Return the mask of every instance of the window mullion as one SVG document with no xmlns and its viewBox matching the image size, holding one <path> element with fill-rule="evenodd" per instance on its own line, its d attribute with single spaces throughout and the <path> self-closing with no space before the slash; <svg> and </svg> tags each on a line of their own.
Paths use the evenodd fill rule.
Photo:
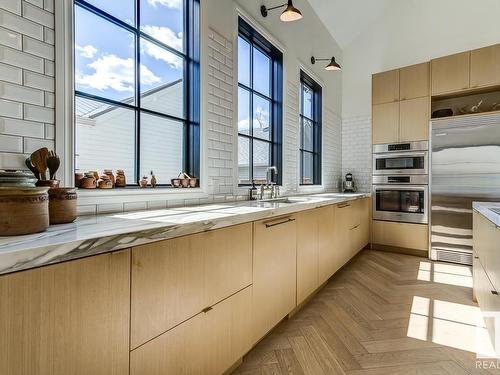
<svg viewBox="0 0 500 375">
<path fill-rule="evenodd" d="M 141 106 L 140 83 L 140 37 L 137 29 L 135 31 L 135 99 L 137 108 L 136 111 L 136 147 L 135 151 L 136 169 L 136 182 L 140 181 L 141 175 L 141 124 L 141 115 L 140 110 Z M 141 1 L 137 0 L 135 9 L 136 13 L 136 27 L 139 28 L 140 22 L 140 2 Z"/>
</svg>

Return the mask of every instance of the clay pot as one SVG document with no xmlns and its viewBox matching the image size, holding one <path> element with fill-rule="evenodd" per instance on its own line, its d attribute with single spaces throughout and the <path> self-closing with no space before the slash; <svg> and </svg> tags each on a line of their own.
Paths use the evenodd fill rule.
<svg viewBox="0 0 500 375">
<path fill-rule="evenodd" d="M 94 174 L 90 172 L 91 173 L 86 173 L 84 178 L 80 181 L 80 185 L 79 187 L 83 189 L 93 189 L 97 188 L 97 181 L 94 176 Z"/>
<path fill-rule="evenodd" d="M 108 176 L 110 180 L 112 183 L 113 187 L 115 187 L 115 177 L 112 170 L 104 170 L 104 175 Z"/>
<path fill-rule="evenodd" d="M 77 194 L 75 188 L 55 188 L 49 190 L 49 212 L 50 224 L 61 224 L 73 222 L 77 216 Z"/>
<path fill-rule="evenodd" d="M 126 187 L 126 178 L 125 174 L 123 170 L 117 170 L 115 182 L 115 186 L 118 187 Z"/>
<path fill-rule="evenodd" d="M 189 185 L 192 189 L 193 188 L 197 187 L 198 181 L 198 179 L 196 178 L 190 178 L 189 183 Z"/>
<path fill-rule="evenodd" d="M 81 186 L 81 182 L 84 177 L 84 174 L 82 173 L 75 173 L 75 187 L 79 188 Z"/>
<path fill-rule="evenodd" d="M 177 178 L 173 179 L 171 179 L 171 185 L 176 188 L 179 188 L 181 185 L 181 179 Z"/>
<path fill-rule="evenodd" d="M 139 182 L 139 186 L 142 188 L 146 188 L 148 184 L 148 178 L 144 176 Z"/>
<path fill-rule="evenodd" d="M 53 188 L 59 188 L 60 181 L 58 180 L 39 180 L 36 182 L 36 186 L 39 187 L 48 187 L 52 189 Z"/>
<path fill-rule="evenodd" d="M 30 188 L 18 188 L 0 187 L 0 236 L 26 235 L 45 231 L 49 225 L 48 187 Z"/>
<path fill-rule="evenodd" d="M 111 189 L 113 188 L 113 184 L 110 178 L 106 175 L 102 175 L 99 181 L 98 182 L 98 188 L 101 189 Z"/>
</svg>

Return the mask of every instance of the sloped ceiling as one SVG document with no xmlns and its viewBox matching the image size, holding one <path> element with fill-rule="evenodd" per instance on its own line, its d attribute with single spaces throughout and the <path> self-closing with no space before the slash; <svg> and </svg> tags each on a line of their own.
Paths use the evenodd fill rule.
<svg viewBox="0 0 500 375">
<path fill-rule="evenodd" d="M 359 35 L 367 29 L 381 17 L 386 9 L 394 3 L 401 0 L 308 0 L 310 4 L 331 34 L 339 44 L 341 48 L 347 47 Z"/>
</svg>

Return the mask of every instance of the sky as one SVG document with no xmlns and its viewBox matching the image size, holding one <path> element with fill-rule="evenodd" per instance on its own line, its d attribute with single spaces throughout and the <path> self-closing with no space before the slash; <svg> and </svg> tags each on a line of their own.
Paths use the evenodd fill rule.
<svg viewBox="0 0 500 375">
<path fill-rule="evenodd" d="M 75 10 L 75 72 L 76 89 L 91 94 L 120 101 L 134 96 L 135 79 L 134 74 L 135 65 L 134 58 L 134 35 L 126 30 L 107 21 L 76 5 Z M 140 1 L 141 15 L 141 30 L 150 36 L 182 52 L 183 47 L 183 0 L 136 0 Z M 183 74 L 183 60 L 167 50 L 145 40 L 141 40 L 140 48 L 141 56 L 141 91 L 143 92 L 182 78 Z M 127 23 L 134 26 L 134 10 L 135 6 L 133 0 L 86 0 L 91 4 Z"/>
</svg>

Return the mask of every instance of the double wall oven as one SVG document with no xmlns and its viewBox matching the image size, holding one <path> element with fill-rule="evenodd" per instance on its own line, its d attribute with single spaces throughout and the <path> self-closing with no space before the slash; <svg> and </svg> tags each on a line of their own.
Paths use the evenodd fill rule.
<svg viewBox="0 0 500 375">
<path fill-rule="evenodd" d="M 378 220 L 428 224 L 428 141 L 395 144 L 373 145 L 373 219 Z"/>
</svg>

